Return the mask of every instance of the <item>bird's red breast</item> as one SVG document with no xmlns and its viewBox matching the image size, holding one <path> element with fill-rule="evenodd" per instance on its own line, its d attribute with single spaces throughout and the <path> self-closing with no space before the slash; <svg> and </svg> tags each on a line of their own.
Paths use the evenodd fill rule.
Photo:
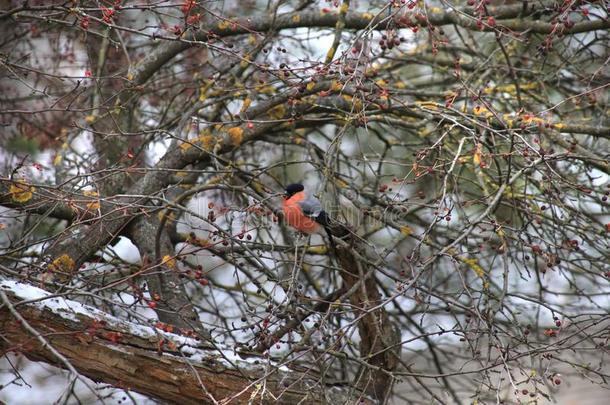
<svg viewBox="0 0 610 405">
<path fill-rule="evenodd" d="M 287 224 L 300 231 L 301 232 L 310 234 L 320 231 L 320 225 L 314 220 L 304 214 L 300 205 L 299 204 L 305 197 L 305 193 L 302 191 L 292 195 L 291 197 L 284 200 L 283 205 L 284 218 Z"/>
</svg>

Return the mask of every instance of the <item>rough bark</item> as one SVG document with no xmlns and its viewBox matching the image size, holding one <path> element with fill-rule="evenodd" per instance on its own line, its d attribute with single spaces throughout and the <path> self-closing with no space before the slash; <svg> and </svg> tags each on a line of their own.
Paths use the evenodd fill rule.
<svg viewBox="0 0 610 405">
<path fill-rule="evenodd" d="M 366 271 L 362 261 L 356 257 L 353 250 L 342 246 L 337 249 L 338 261 L 342 269 L 341 274 L 345 289 L 352 289 L 349 298 L 351 304 L 360 310 L 355 314 L 359 317 L 358 324 L 358 329 L 360 337 L 360 357 L 369 365 L 362 368 L 355 381 L 371 396 L 384 403 L 389 396 L 394 382 L 390 372 L 397 367 L 400 356 L 400 335 L 396 327 L 392 324 L 384 307 L 375 308 L 381 303 L 381 296 L 376 285 L 376 280 L 373 274 Z"/>
<path fill-rule="evenodd" d="M 171 266 L 162 262 L 164 257 L 174 258 L 175 252 L 174 247 L 165 229 L 159 229 L 161 225 L 157 215 L 138 217 L 129 228 L 129 235 L 138 248 L 144 263 L 154 263 L 153 271 L 145 276 L 150 292 L 159 296 L 158 307 L 155 311 L 161 321 L 185 329 L 191 329 L 197 331 L 201 336 L 209 338 L 209 332 L 204 329 L 192 304 L 188 297 L 184 284 Z"/>
<path fill-rule="evenodd" d="M 238 404 L 250 402 L 290 404 L 351 403 L 374 403 L 352 388 L 319 381 L 315 372 L 306 366 L 289 369 L 262 358 L 239 359 L 229 350 L 198 344 L 192 339 L 119 320 L 94 309 L 88 315 L 80 309 L 87 308 L 78 303 L 44 295 L 33 300 L 28 295 L 25 303 L 18 295 L 19 289 L 0 283 L 0 287 L 7 295 L 17 311 L 53 348 L 67 359 L 77 371 L 93 380 L 112 384 L 172 403 L 189 404 L 225 403 Z M 65 368 L 47 347 L 18 322 L 5 305 L 0 307 L 0 347 L 3 353 L 10 351 L 21 353 L 32 360 L 47 362 Z M 73 314 L 68 307 L 81 308 Z M 59 299 L 63 304 L 57 305 Z"/>
</svg>

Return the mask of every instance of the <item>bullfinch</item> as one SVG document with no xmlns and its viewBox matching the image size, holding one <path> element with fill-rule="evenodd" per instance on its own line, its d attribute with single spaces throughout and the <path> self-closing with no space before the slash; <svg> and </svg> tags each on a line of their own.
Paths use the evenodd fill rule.
<svg viewBox="0 0 610 405">
<path fill-rule="evenodd" d="M 284 218 L 287 224 L 301 232 L 308 234 L 320 232 L 324 229 L 331 239 L 332 244 L 332 236 L 343 238 L 350 234 L 350 230 L 344 225 L 336 221 L 331 220 L 326 212 L 323 210 L 321 202 L 313 196 L 306 193 L 302 184 L 291 184 L 286 187 L 283 205 Z"/>
</svg>

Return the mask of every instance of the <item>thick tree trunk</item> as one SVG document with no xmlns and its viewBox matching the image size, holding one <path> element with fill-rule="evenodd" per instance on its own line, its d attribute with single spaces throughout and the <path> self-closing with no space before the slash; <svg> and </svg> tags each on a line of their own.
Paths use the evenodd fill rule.
<svg viewBox="0 0 610 405">
<path fill-rule="evenodd" d="M 80 373 L 95 381 L 102 381 L 166 401 L 183 404 L 229 403 L 234 404 L 247 403 L 252 400 L 257 403 L 316 404 L 373 403 L 352 387 L 333 385 L 326 380 L 322 384 L 315 371 L 306 366 L 291 369 L 261 357 L 242 358 L 226 347 L 211 347 L 206 343 L 158 329 L 129 323 L 77 302 L 53 296 L 29 285 L 7 281 L 0 281 L 0 288 L 11 303 L 0 306 L 0 348 L 3 353 L 12 351 L 21 353 L 32 360 L 47 362 L 65 368 L 66 364 L 59 359 L 56 353 L 60 354 Z M 23 321 L 17 319 L 11 310 L 18 312 Z M 29 331 L 28 327 L 35 329 L 39 336 Z"/>
<path fill-rule="evenodd" d="M 390 373 L 396 369 L 400 355 L 400 333 L 391 322 L 384 307 L 378 307 L 382 299 L 377 287 L 373 269 L 366 269 L 354 254 L 356 246 L 350 248 L 341 247 L 337 249 L 338 261 L 342 268 L 341 275 L 345 288 L 353 292 L 349 295 L 350 303 L 358 309 L 357 315 L 361 318 L 358 322 L 358 329 L 360 337 L 360 354 L 369 366 L 362 368 L 356 379 L 356 384 L 371 396 L 383 403 L 389 398 L 394 381 Z"/>
</svg>

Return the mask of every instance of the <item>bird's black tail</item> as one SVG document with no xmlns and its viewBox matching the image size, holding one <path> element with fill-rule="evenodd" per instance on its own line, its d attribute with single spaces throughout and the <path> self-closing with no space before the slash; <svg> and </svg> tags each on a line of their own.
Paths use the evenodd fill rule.
<svg viewBox="0 0 610 405">
<path fill-rule="evenodd" d="M 351 234 L 349 228 L 345 225 L 335 220 L 331 219 L 325 211 L 321 211 L 315 220 L 324 227 L 329 235 L 329 237 L 332 236 L 343 239 L 344 238 Z"/>
</svg>

